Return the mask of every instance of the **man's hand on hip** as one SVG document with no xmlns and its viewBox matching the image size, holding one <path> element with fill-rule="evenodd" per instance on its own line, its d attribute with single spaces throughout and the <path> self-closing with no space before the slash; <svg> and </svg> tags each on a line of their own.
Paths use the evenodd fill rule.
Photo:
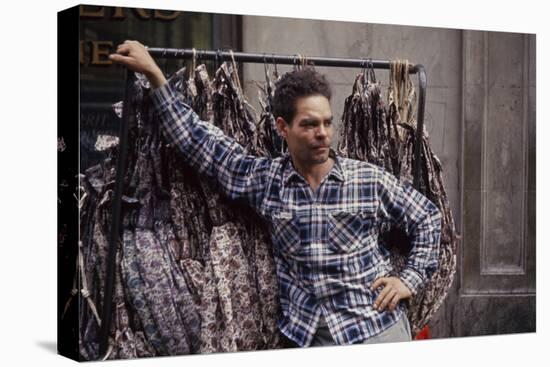
<svg viewBox="0 0 550 367">
<path fill-rule="evenodd" d="M 374 308 L 382 312 L 387 306 L 390 311 L 393 311 L 397 306 L 400 300 L 407 299 L 413 296 L 411 292 L 398 277 L 383 277 L 378 279 L 371 285 L 371 292 L 382 286 L 383 288 L 374 304 Z"/>
<path fill-rule="evenodd" d="M 165 84 L 166 80 L 162 72 L 145 47 L 140 42 L 127 40 L 118 46 L 115 54 L 109 55 L 109 59 L 113 61 L 124 65 L 134 71 L 145 74 L 153 88 L 158 88 Z"/>
</svg>

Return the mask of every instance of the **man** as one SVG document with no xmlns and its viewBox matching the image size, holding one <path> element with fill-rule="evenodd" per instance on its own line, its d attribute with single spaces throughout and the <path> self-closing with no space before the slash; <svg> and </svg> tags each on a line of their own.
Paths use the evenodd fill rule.
<svg viewBox="0 0 550 367">
<path fill-rule="evenodd" d="M 324 77 L 311 70 L 286 73 L 277 84 L 273 102 L 278 132 L 286 140 L 289 154 L 275 159 L 247 155 L 242 147 L 216 127 L 199 119 L 190 107 L 181 102 L 144 46 L 135 41 L 127 41 L 118 46 L 116 54 L 110 55 L 111 59 L 147 76 L 153 88 L 152 98 L 167 139 L 182 151 L 189 164 L 200 172 L 216 179 L 224 193 L 231 199 L 244 201 L 258 212 L 270 225 L 276 265 L 282 316 L 278 323 L 281 332 L 299 346 L 406 341 L 412 338 L 402 301 L 410 298 L 422 287 L 437 267 L 441 215 L 433 203 L 409 186 L 402 186 L 392 175 L 369 163 L 338 157 L 330 147 L 333 134 L 333 117 L 330 106 L 331 90 Z M 378 227 L 383 222 L 390 222 L 404 229 L 411 239 L 411 249 L 404 268 L 397 277 L 387 275 L 392 271 L 388 250 L 378 244 Z"/>
</svg>

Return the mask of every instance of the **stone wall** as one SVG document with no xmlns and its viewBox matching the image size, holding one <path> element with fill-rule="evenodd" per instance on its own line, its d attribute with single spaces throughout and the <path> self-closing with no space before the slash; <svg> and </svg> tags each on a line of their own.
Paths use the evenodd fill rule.
<svg viewBox="0 0 550 367">
<path fill-rule="evenodd" d="M 534 322 L 534 197 L 535 55 L 534 35 L 435 28 L 272 17 L 243 16 L 243 51 L 312 56 L 387 59 L 405 59 L 425 66 L 428 80 L 425 120 L 432 147 L 443 165 L 445 185 L 459 233 L 469 234 L 479 229 L 476 223 L 484 223 L 485 233 L 492 237 L 484 242 L 477 236 L 470 236 L 461 244 L 459 268 L 453 287 L 445 304 L 430 323 L 435 337 L 513 332 L 513 327 L 495 327 L 495 321 L 485 326 L 471 326 L 472 315 L 464 311 L 463 306 L 472 302 L 461 282 L 463 278 L 470 282 L 469 289 L 483 289 L 486 300 L 494 301 L 495 295 L 521 294 L 528 298 L 516 302 L 530 325 Z M 332 107 L 337 125 L 342 115 L 344 99 L 351 93 L 352 83 L 359 69 L 346 68 L 318 67 L 319 71 L 326 74 L 333 87 Z M 264 66 L 260 64 L 243 64 L 244 89 L 249 100 L 259 111 L 257 82 L 264 82 Z M 472 201 L 468 185 L 463 180 L 479 176 L 480 169 L 485 170 L 485 182 L 501 185 L 502 190 Z M 481 255 L 497 276 L 482 277 L 483 270 L 474 260 Z M 376 70 L 376 75 L 386 91 L 389 70 Z M 486 215 L 469 222 L 463 216 L 465 209 Z M 482 96 L 492 96 L 474 103 L 480 83 L 487 88 Z M 513 282 L 511 286 L 496 287 L 484 286 L 499 281 Z M 489 187 L 477 185 L 474 189 L 480 194 Z M 290 66 L 278 65 L 279 73 L 290 70 Z M 473 83 L 467 82 L 468 78 L 486 78 Z M 511 268 L 516 274 L 503 276 Z M 525 331 L 529 326 L 514 330 Z M 462 262 L 464 253 L 469 256 Z M 507 202 L 506 197 L 516 198 Z"/>
</svg>

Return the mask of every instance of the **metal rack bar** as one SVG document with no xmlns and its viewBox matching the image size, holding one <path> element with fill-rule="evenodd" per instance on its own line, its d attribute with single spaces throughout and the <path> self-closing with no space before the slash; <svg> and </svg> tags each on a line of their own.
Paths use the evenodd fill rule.
<svg viewBox="0 0 550 367">
<path fill-rule="evenodd" d="M 362 67 L 371 66 L 378 69 L 390 69 L 390 61 L 386 60 L 377 60 L 369 58 L 360 59 L 346 58 L 320 57 L 311 57 L 304 55 L 287 55 L 267 53 L 255 53 L 235 52 L 216 50 L 200 50 L 186 49 L 164 48 L 147 48 L 148 52 L 155 58 L 177 59 L 185 59 L 192 58 L 193 55 L 202 60 L 215 60 L 220 57 L 224 60 L 231 60 L 232 55 L 236 61 L 248 63 L 265 63 L 266 61 L 271 63 L 292 65 L 300 63 L 300 57 L 309 62 L 313 62 L 316 66 L 349 67 Z M 413 67 L 410 72 L 416 72 Z"/>
<path fill-rule="evenodd" d="M 203 50 L 187 49 L 165 48 L 148 48 L 148 52 L 155 58 L 176 59 L 189 59 L 195 57 L 201 60 L 210 60 L 217 61 L 230 60 L 234 58 L 236 62 L 255 63 L 271 63 L 291 65 L 298 65 L 303 59 L 307 62 L 312 62 L 315 66 L 363 68 L 370 67 L 377 69 L 390 69 L 390 60 L 377 60 L 369 58 L 343 58 L 321 57 L 311 57 L 303 55 L 287 55 L 268 53 L 255 53 L 235 52 L 216 50 Z M 419 95 L 417 117 L 417 129 L 416 142 L 421 142 L 424 125 L 425 100 L 427 81 L 425 69 L 421 63 L 410 67 L 409 73 L 414 73 L 418 74 Z M 415 149 L 413 173 L 413 186 L 418 190 L 420 183 L 420 166 L 421 144 L 415 144 Z"/>
</svg>

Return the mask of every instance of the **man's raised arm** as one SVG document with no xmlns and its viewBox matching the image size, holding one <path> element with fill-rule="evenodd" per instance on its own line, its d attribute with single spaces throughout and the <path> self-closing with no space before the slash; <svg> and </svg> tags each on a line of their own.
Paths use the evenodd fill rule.
<svg viewBox="0 0 550 367">
<path fill-rule="evenodd" d="M 162 72 L 144 46 L 136 41 L 126 41 L 118 46 L 117 54 L 110 55 L 110 59 L 126 66 L 131 70 L 142 73 L 147 76 L 153 88 L 152 97 L 155 108 L 160 118 L 163 132 L 170 143 L 178 147 L 187 163 L 199 172 L 216 180 L 225 194 L 232 199 L 242 199 L 254 208 L 259 209 L 264 194 L 267 177 L 271 164 L 271 159 L 248 155 L 242 146 L 233 139 L 225 135 L 222 130 L 207 122 L 200 120 L 197 114 L 187 105 L 183 102 L 170 84 L 166 80 Z"/>
</svg>

